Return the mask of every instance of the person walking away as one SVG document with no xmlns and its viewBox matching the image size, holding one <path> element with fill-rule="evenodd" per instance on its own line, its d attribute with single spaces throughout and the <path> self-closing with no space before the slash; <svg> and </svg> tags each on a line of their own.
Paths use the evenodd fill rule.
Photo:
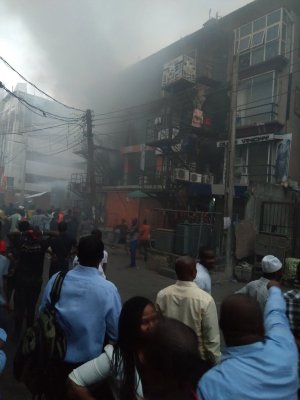
<svg viewBox="0 0 300 400">
<path fill-rule="evenodd" d="M 289 326 L 288 320 L 286 316 L 286 305 L 278 282 L 272 279 L 268 284 L 269 295 L 263 313 L 260 305 L 256 299 L 244 294 L 233 294 L 226 298 L 221 305 L 220 316 L 220 325 L 226 345 L 220 364 L 216 366 L 206 373 L 198 383 L 198 389 L 201 400 L 233 400 L 237 399 L 258 400 L 296 400 L 298 387 L 298 354 L 294 338 Z"/>
<path fill-rule="evenodd" d="M 15 314 L 14 339 L 18 339 L 22 331 L 23 321 L 25 314 L 26 316 L 26 327 L 32 326 L 34 321 L 36 305 L 41 291 L 44 262 L 44 257 L 50 242 L 42 236 L 41 232 L 30 227 L 28 221 L 23 221 L 19 224 L 22 224 L 21 230 L 26 233 L 18 232 L 10 234 L 15 236 L 13 242 L 16 247 L 16 252 L 17 256 L 15 274 L 14 310 Z"/>
<path fill-rule="evenodd" d="M 162 290 L 157 294 L 156 303 L 163 316 L 165 316 L 179 320 L 194 330 L 197 336 L 199 352 L 202 359 L 217 363 L 220 357 L 220 336 L 219 332 L 217 312 L 215 303 L 212 297 L 197 286 L 194 280 L 196 276 L 196 263 L 194 259 L 187 256 L 177 258 L 175 265 L 175 269 L 177 277 L 176 283 Z"/>
<path fill-rule="evenodd" d="M 21 219 L 22 218 L 20 213 L 18 209 L 14 209 L 13 214 L 7 217 L 8 221 L 10 221 L 10 228 L 9 232 L 11 233 L 14 232 L 18 232 L 18 224 Z"/>
<path fill-rule="evenodd" d="M 49 244 L 51 259 L 49 274 L 49 278 L 54 274 L 60 271 L 67 271 L 69 268 L 69 259 L 71 255 L 72 250 L 74 250 L 77 244 L 75 239 L 67 234 L 67 223 L 63 221 L 58 224 L 58 235 L 50 239 Z"/>
<path fill-rule="evenodd" d="M 136 253 L 138 245 L 138 239 L 139 235 L 138 222 L 137 218 L 134 218 L 132 221 L 131 228 L 130 226 L 129 232 L 130 252 L 130 267 L 136 267 Z"/>
<path fill-rule="evenodd" d="M 137 296 L 126 301 L 123 305 L 118 324 L 119 336 L 118 340 L 114 346 L 110 345 L 105 346 L 104 351 L 101 355 L 76 369 L 69 375 L 69 384 L 70 388 L 69 393 L 71 399 L 84 400 L 88 399 L 95 400 L 96 397 L 91 393 L 90 388 L 93 385 L 98 384 L 109 378 L 109 380 L 114 399 L 120 400 L 135 399 L 143 399 L 143 383 L 140 377 L 140 366 L 142 361 L 141 352 L 147 342 L 148 335 L 156 325 L 159 319 L 159 315 L 156 310 L 154 304 L 146 298 Z"/>
<path fill-rule="evenodd" d="M 34 227 L 37 227 L 42 233 L 44 229 L 45 231 L 45 223 L 47 223 L 47 217 L 46 217 L 41 209 L 37 209 L 35 214 L 32 217 L 31 221 L 31 225 Z"/>
<path fill-rule="evenodd" d="M 100 277 L 98 270 L 98 265 L 103 256 L 103 245 L 93 234 L 81 238 L 78 245 L 78 253 L 79 265 L 67 273 L 64 279 L 59 300 L 55 305 L 57 322 L 66 335 L 67 347 L 64 361 L 55 363 L 53 370 L 55 385 L 47 397 L 57 400 L 62 400 L 67 398 L 65 391 L 65 384 L 69 373 L 78 366 L 100 355 L 103 350 L 104 341 L 106 336 L 113 342 L 117 342 L 118 334 L 118 321 L 121 308 L 120 294 L 114 284 Z M 50 293 L 57 274 L 54 274 L 47 284 L 43 294 L 40 309 L 44 307 L 46 303 L 50 301 Z"/>
<path fill-rule="evenodd" d="M 150 225 L 148 225 L 147 221 L 145 218 L 139 230 L 139 245 L 140 251 L 142 254 L 144 258 L 144 261 L 147 262 L 148 256 L 148 251 L 150 236 Z"/>
<path fill-rule="evenodd" d="M 270 280 L 275 280 L 280 282 L 283 273 L 282 268 L 282 264 L 279 259 L 272 255 L 267 255 L 262 259 L 261 263 L 263 275 L 260 279 L 252 281 L 247 284 L 242 288 L 235 293 L 246 294 L 256 299 L 259 303 L 263 311 L 269 295 L 268 287 L 267 286 Z"/>
<path fill-rule="evenodd" d="M 194 281 L 199 288 L 210 294 L 211 294 L 211 277 L 209 271 L 213 269 L 215 265 L 216 260 L 215 255 L 213 250 L 207 247 L 203 247 L 199 249 L 198 260 L 196 264 L 197 273 L 196 277 Z"/>
</svg>

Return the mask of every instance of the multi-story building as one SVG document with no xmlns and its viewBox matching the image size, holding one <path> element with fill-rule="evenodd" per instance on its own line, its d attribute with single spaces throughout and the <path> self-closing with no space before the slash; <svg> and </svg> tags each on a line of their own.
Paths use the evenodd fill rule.
<svg viewBox="0 0 300 400">
<path fill-rule="evenodd" d="M 211 19 L 198 31 L 174 43 L 126 70 L 117 83 L 114 98 L 119 100 L 114 105 L 115 109 L 126 109 L 119 122 L 115 120 L 114 130 L 120 131 L 118 145 L 121 149 L 121 155 L 115 154 L 118 161 L 118 179 L 105 186 L 107 224 L 111 225 L 122 217 L 143 216 L 150 207 L 158 207 L 196 211 L 223 210 L 227 162 L 227 146 L 230 124 L 229 104 L 231 97 L 237 95 L 235 178 L 235 212 L 244 215 L 246 196 L 256 184 L 278 184 L 296 189 L 300 178 L 299 157 L 300 131 L 300 3 L 296 0 L 257 0 L 220 19 Z M 230 85 L 234 59 L 238 62 L 237 93 L 230 93 Z M 148 196 L 144 199 L 131 198 L 137 190 L 136 196 Z"/>
<path fill-rule="evenodd" d="M 57 207 L 65 205 L 69 179 L 72 173 L 82 173 L 86 169 L 84 160 L 73 152 L 82 138 L 81 128 L 76 116 L 62 106 L 50 100 L 27 93 L 26 85 L 18 84 L 14 92 L 16 96 L 20 97 L 32 105 L 55 115 L 62 116 L 62 120 L 40 116 L 40 112 L 36 109 L 31 109 L 20 103 L 18 99 L 8 94 L 0 103 L 1 116 L 0 121 L 1 132 L 0 141 L 1 194 L 2 200 L 7 202 L 12 201 L 23 205 L 26 200 L 38 203 L 38 197 L 43 194 L 46 199 L 42 204 L 46 206 L 53 205 Z"/>
</svg>

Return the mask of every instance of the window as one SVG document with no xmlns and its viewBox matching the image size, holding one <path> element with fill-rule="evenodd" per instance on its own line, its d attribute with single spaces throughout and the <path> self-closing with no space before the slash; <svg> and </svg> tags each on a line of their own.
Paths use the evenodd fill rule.
<svg viewBox="0 0 300 400">
<path fill-rule="evenodd" d="M 240 52 L 242 52 L 249 49 L 250 45 L 250 38 L 251 40 L 250 36 L 248 36 L 240 40 L 239 49 Z"/>
<path fill-rule="evenodd" d="M 266 27 L 266 16 L 262 17 L 258 19 L 253 22 L 253 32 L 258 31 Z"/>
<path fill-rule="evenodd" d="M 250 66 L 250 52 L 246 53 L 243 53 L 239 58 L 239 68 L 242 69 L 246 68 Z"/>
<path fill-rule="evenodd" d="M 253 33 L 252 43 L 252 47 L 258 46 L 262 44 L 263 44 L 264 39 L 265 31 L 261 31 L 259 32 L 258 32 L 254 34 Z"/>
<path fill-rule="evenodd" d="M 275 25 L 267 29 L 266 42 L 268 42 L 279 38 L 279 25 Z"/>
<path fill-rule="evenodd" d="M 237 97 L 237 110 L 239 125 L 242 126 L 274 120 L 276 117 L 276 106 L 275 102 L 277 90 L 276 83 L 277 82 L 275 72 L 271 72 L 256 76 L 250 79 L 242 80 L 239 85 Z"/>
<path fill-rule="evenodd" d="M 245 25 L 240 28 L 240 36 L 241 38 L 245 36 L 250 34 L 252 31 L 252 24 L 250 23 L 246 25 Z"/>
<path fill-rule="evenodd" d="M 254 65 L 254 64 L 258 64 L 264 61 L 264 47 L 259 47 L 252 51 L 252 60 L 251 64 Z"/>
<path fill-rule="evenodd" d="M 235 30 L 235 54 L 240 53 L 240 69 L 248 67 L 265 61 L 275 57 L 281 54 L 287 56 L 288 56 L 291 45 L 289 38 L 292 25 L 292 22 L 286 10 L 284 9 L 279 9 L 257 19 Z M 248 57 L 242 57 L 242 53 L 250 52 L 249 64 L 247 63 Z M 263 49 L 258 50 L 257 47 L 262 47 Z"/>
<path fill-rule="evenodd" d="M 275 23 L 280 21 L 281 17 L 281 9 L 274 11 L 271 13 L 267 15 L 267 25 L 269 26 Z"/>
</svg>

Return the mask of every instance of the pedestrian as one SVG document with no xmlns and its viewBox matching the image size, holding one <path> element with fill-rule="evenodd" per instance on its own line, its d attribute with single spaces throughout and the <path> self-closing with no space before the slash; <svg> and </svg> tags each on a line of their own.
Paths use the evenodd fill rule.
<svg viewBox="0 0 300 400">
<path fill-rule="evenodd" d="M 49 244 L 49 249 L 51 256 L 51 260 L 49 272 L 49 279 L 51 276 L 59 271 L 67 271 L 69 268 L 69 260 L 73 250 L 75 252 L 76 244 L 76 240 L 72 237 L 67 234 L 67 223 L 63 221 L 58 224 L 58 235 L 50 239 Z"/>
<path fill-rule="evenodd" d="M 260 279 L 252 281 L 247 284 L 242 288 L 235 293 L 246 294 L 256 299 L 259 303 L 263 311 L 267 301 L 269 293 L 267 286 L 270 280 L 276 280 L 280 282 L 283 273 L 282 268 L 282 264 L 280 260 L 276 257 L 272 255 L 267 255 L 262 259 L 261 263 L 263 275 Z"/>
<path fill-rule="evenodd" d="M 101 267 L 105 276 L 106 276 L 108 261 L 108 253 L 104 248 L 103 253 L 103 257 L 101 261 L 100 262 L 98 269 L 101 271 Z M 102 231 L 99 229 L 95 229 L 91 231 L 92 236 L 93 235 L 95 235 L 99 241 L 103 243 L 102 238 Z"/>
<path fill-rule="evenodd" d="M 198 349 L 198 340 L 196 334 L 192 329 L 181 322 L 170 318 L 162 318 L 149 334 L 148 338 L 142 351 L 142 381 L 145 382 L 145 398 L 148 400 L 194 400 L 197 398 L 196 394 L 197 384 L 202 375 L 212 367 L 212 364 L 201 359 Z"/>
<path fill-rule="evenodd" d="M 6 252 L 0 252 L 0 307 L 8 307 L 8 303 L 7 282 L 7 278 L 9 270 L 10 265 L 10 261 L 9 260 L 6 256 Z"/>
<path fill-rule="evenodd" d="M 118 339 L 118 321 L 121 308 L 121 300 L 117 289 L 114 284 L 100 277 L 98 270 L 99 263 L 103 255 L 103 245 L 93 234 L 81 238 L 78 245 L 78 253 L 79 265 L 67 273 L 63 282 L 59 300 L 55 305 L 57 322 L 62 329 L 66 336 L 67 344 L 66 354 L 63 362 L 54 362 L 53 375 L 55 386 L 52 393 L 48 393 L 48 397 L 58 400 L 66 398 L 65 391 L 65 384 L 68 374 L 76 367 L 100 355 L 103 349 L 105 337 L 114 342 Z M 50 302 L 50 293 L 57 274 L 55 274 L 48 282 L 41 301 L 41 309 L 45 306 L 46 302 Z"/>
<path fill-rule="evenodd" d="M 10 227 L 9 231 L 10 233 L 14 232 L 18 232 L 18 224 L 20 220 L 21 222 L 22 217 L 19 210 L 16 207 L 13 211 L 13 213 L 7 217 L 7 218 L 10 223 Z"/>
<path fill-rule="evenodd" d="M 45 224 L 47 224 L 48 220 L 48 219 L 44 213 L 39 207 L 36 211 L 36 212 L 32 217 L 31 221 L 31 225 L 34 227 L 37 227 L 42 233 L 45 229 Z"/>
<path fill-rule="evenodd" d="M 0 374 L 2 373 L 5 367 L 7 359 L 6 355 L 4 351 L 5 344 L 7 339 L 7 334 L 5 330 L 1 328 L 0 329 Z"/>
<path fill-rule="evenodd" d="M 140 251 L 142 254 L 145 262 L 147 262 L 148 256 L 148 251 L 150 236 L 150 224 L 149 226 L 146 219 L 144 219 L 144 220 L 140 227 L 139 232 L 139 247 Z"/>
<path fill-rule="evenodd" d="M 132 221 L 131 228 L 130 226 L 129 233 L 130 253 L 130 267 L 136 267 L 136 253 L 138 245 L 139 230 L 138 227 L 138 219 L 136 218 L 135 217 Z"/>
<path fill-rule="evenodd" d="M 26 315 L 26 327 L 32 326 L 34 321 L 36 305 L 41 291 L 43 270 L 44 266 L 44 257 L 49 244 L 48 239 L 43 237 L 39 230 L 31 228 L 28 221 L 20 221 L 19 226 L 20 232 L 11 233 L 9 237 L 15 249 L 16 265 L 14 276 L 15 280 L 14 305 L 15 318 L 14 337 L 17 340 L 20 336 L 22 329 L 24 316 Z"/>
<path fill-rule="evenodd" d="M 220 325 L 226 345 L 220 364 L 216 366 L 206 373 L 199 382 L 198 387 L 200 398 L 207 400 L 232 400 L 237 399 L 260 400 L 296 400 L 298 387 L 298 351 L 286 315 L 286 307 L 278 281 L 272 280 L 268 284 L 269 295 L 264 312 L 264 316 L 260 305 L 256 299 L 244 294 L 234 294 L 225 299 L 221 305 L 220 318 Z"/>
<path fill-rule="evenodd" d="M 187 256 L 177 258 L 175 265 L 175 269 L 177 277 L 176 283 L 162 290 L 157 294 L 156 303 L 163 316 L 174 318 L 184 323 L 195 331 L 198 339 L 198 347 L 202 359 L 217 363 L 220 357 L 220 339 L 216 306 L 212 297 L 197 286 L 194 280 L 196 276 L 196 263 L 194 259 Z"/>
<path fill-rule="evenodd" d="M 149 300 L 143 297 L 133 297 L 124 303 L 120 316 L 119 323 L 119 338 L 115 345 L 107 345 L 101 355 L 76 369 L 69 376 L 70 389 L 69 393 L 71 398 L 76 399 L 96 399 L 89 390 L 89 387 L 110 378 L 111 388 L 114 398 L 119 400 L 138 399 L 144 399 L 142 382 L 140 378 L 141 350 L 147 341 L 147 337 L 149 333 L 157 323 L 159 317 L 156 311 L 154 304 Z"/>
<path fill-rule="evenodd" d="M 196 264 L 197 273 L 196 277 L 194 281 L 200 289 L 205 291 L 211 295 L 211 277 L 209 272 L 214 268 L 216 260 L 215 255 L 213 250 L 207 247 L 203 247 L 199 249 L 198 260 Z"/>
</svg>

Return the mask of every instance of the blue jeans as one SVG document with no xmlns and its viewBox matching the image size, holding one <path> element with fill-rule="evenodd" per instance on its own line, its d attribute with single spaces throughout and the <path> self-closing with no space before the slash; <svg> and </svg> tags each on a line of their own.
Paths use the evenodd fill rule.
<svg viewBox="0 0 300 400">
<path fill-rule="evenodd" d="M 138 240 L 133 240 L 131 241 L 130 242 L 130 265 L 131 267 L 135 267 L 136 265 L 136 253 L 138 244 Z"/>
</svg>

